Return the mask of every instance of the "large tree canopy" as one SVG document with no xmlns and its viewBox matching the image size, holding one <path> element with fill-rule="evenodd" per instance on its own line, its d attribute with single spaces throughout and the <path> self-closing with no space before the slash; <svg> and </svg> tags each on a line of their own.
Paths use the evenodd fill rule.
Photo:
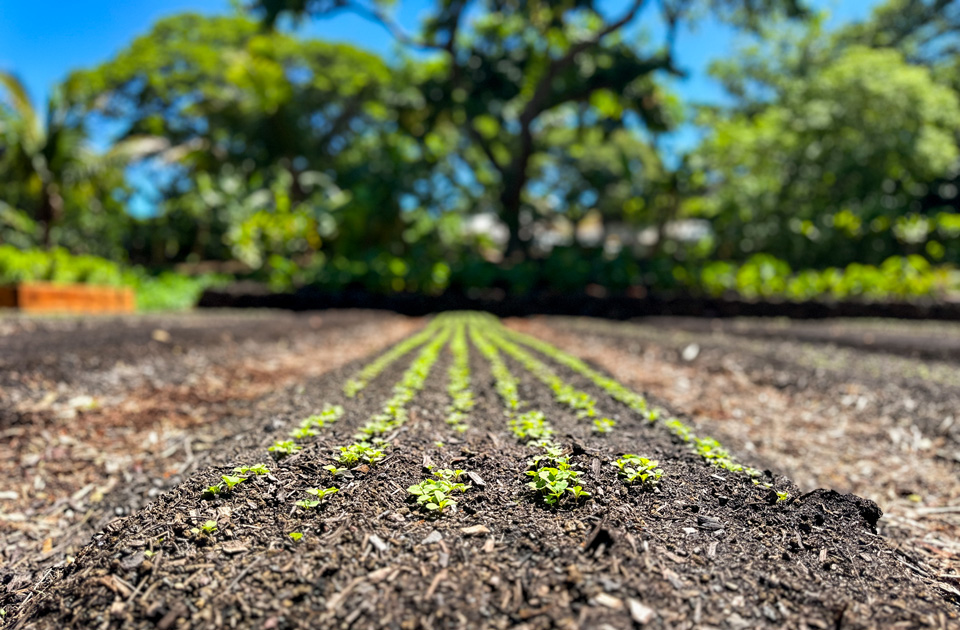
<svg viewBox="0 0 960 630">
<path fill-rule="evenodd" d="M 613 15 L 606 15 L 593 0 L 544 1 L 540 0 L 438 0 L 433 3 L 419 33 L 412 35 L 403 32 L 386 11 L 387 2 L 365 2 L 361 0 L 260 0 L 254 4 L 271 24 L 282 14 L 326 16 L 348 9 L 380 22 L 404 44 L 436 53 L 432 72 L 424 74 L 418 86 L 424 98 L 417 122 L 407 128 L 428 142 L 437 134 L 451 138 L 438 129 L 449 125 L 461 132 L 455 139 L 457 152 L 466 155 L 475 150 L 485 161 L 476 168 L 489 170 L 500 217 L 509 229 L 508 255 L 528 249 L 521 235 L 522 218 L 536 213 L 538 207 L 530 186 L 535 154 L 549 149 L 547 115 L 598 126 L 608 131 L 622 126 L 656 131 L 666 129 L 671 121 L 655 77 L 662 73 L 677 74 L 672 47 L 676 29 L 698 12 L 710 10 L 744 23 L 772 13 L 798 14 L 802 11 L 795 0 L 726 0 L 715 2 L 667 0 L 648 6 L 644 0 L 628 0 Z M 664 39 L 659 42 L 645 42 L 630 31 L 648 13 L 655 13 L 649 17 L 663 25 Z"/>
</svg>

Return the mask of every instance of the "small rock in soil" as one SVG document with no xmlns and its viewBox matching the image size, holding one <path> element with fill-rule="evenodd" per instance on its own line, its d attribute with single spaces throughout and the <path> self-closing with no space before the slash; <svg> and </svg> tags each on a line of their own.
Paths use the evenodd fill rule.
<svg viewBox="0 0 960 630">
<path fill-rule="evenodd" d="M 477 525 L 461 528 L 461 532 L 467 535 L 478 535 L 490 533 L 490 531 L 485 525 Z"/>
<path fill-rule="evenodd" d="M 440 542 L 443 538 L 439 531 L 433 530 L 427 537 L 422 540 L 421 544 L 427 545 Z"/>
</svg>

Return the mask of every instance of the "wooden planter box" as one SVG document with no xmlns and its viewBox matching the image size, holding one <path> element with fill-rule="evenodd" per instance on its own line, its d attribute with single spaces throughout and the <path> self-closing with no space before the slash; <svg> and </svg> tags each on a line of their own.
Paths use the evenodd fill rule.
<svg viewBox="0 0 960 630">
<path fill-rule="evenodd" d="M 0 286 L 0 307 L 16 308 L 24 312 L 41 313 L 128 313 L 135 311 L 135 295 L 132 289 L 124 287 L 97 286 L 78 284 L 57 284 L 42 282 L 28 282 L 9 286 Z"/>
</svg>

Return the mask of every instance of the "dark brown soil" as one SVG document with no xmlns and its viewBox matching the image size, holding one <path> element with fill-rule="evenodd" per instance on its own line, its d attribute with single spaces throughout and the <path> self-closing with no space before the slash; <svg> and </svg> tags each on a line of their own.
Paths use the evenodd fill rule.
<svg viewBox="0 0 960 630">
<path fill-rule="evenodd" d="M 887 539 L 875 533 L 880 511 L 872 501 L 827 490 L 805 491 L 778 474 L 767 479 L 792 499 L 778 504 L 772 490 L 754 486 L 747 478 L 707 466 L 692 452 L 571 373 L 555 367 L 568 381 L 598 397 L 600 410 L 619 421 L 614 434 L 593 436 L 587 423 L 553 401 L 548 389 L 510 362 L 522 382 L 521 396 L 546 413 L 594 496 L 578 505 L 568 502 L 557 510 L 540 504 L 525 486 L 529 450 L 511 437 L 488 370 L 472 348 L 473 388 L 478 400 L 465 437 L 457 438 L 444 423 L 447 353 L 410 407 L 410 421 L 392 437 L 388 457 L 377 466 L 336 483 L 322 467 L 389 394 L 410 358 L 387 369 L 358 399 L 344 399 L 340 387 L 361 361 L 277 389 L 250 403 L 249 417 L 205 455 L 193 474 L 140 510 L 106 524 L 74 558 L 24 579 L 17 570 L 0 570 L 6 591 L 0 597 L 10 628 L 118 627 L 397 628 L 483 627 L 564 628 L 694 627 L 741 628 L 956 628 L 958 600 L 906 566 Z M 326 403 L 343 404 L 347 414 L 301 453 L 271 467 L 273 474 L 239 486 L 230 497 L 204 501 L 201 490 L 238 465 L 267 461 L 266 445 Z M 424 463 L 469 470 L 483 480 L 462 497 L 458 511 L 435 518 L 408 502 L 406 487 L 425 478 Z M 657 458 L 666 474 L 656 491 L 625 487 L 608 462 L 626 451 Z M 314 512 L 293 507 L 309 487 L 331 485 L 341 490 Z M 217 521 L 218 531 L 207 537 L 189 531 L 210 519 Z M 771 460 L 739 450 L 743 461 Z M 304 534 L 298 543 L 287 536 L 291 531 Z"/>
</svg>

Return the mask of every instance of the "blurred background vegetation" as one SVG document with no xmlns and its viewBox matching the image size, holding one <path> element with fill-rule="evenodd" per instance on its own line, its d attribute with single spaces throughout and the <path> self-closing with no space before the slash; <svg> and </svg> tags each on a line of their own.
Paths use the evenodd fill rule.
<svg viewBox="0 0 960 630">
<path fill-rule="evenodd" d="M 885 0 L 864 20 L 828 29 L 826 17 L 793 0 L 630 0 L 601 6 L 591 0 L 434 0 L 416 32 L 403 31 L 389 2 L 361 0 L 256 0 L 225 15 L 182 14 L 163 19 L 104 64 L 72 73 L 43 104 L 31 100 L 13 67 L 0 73 L 0 285 L 29 279 L 137 286 L 141 309 L 187 307 L 203 289 L 241 279 L 259 281 L 280 292 L 302 287 L 438 294 L 450 291 L 472 296 L 584 291 L 610 295 L 683 294 L 792 299 L 952 299 L 960 288 L 960 147 L 960 3 L 950 0 Z M 707 16 L 741 28 L 744 43 L 736 56 L 715 62 L 709 70 L 728 95 L 721 105 L 684 102 L 670 87 L 677 76 L 674 32 Z M 334 19 L 347 11 L 382 24 L 398 40 L 398 54 L 385 58 L 348 45 L 307 38 L 295 26 L 302 20 Z M 697 129 L 697 140 L 681 150 L 663 139 L 681 127 Z M 133 197 L 150 197 L 147 217 L 129 213 Z M 656 29 L 635 28 L 652 14 Z"/>
</svg>

